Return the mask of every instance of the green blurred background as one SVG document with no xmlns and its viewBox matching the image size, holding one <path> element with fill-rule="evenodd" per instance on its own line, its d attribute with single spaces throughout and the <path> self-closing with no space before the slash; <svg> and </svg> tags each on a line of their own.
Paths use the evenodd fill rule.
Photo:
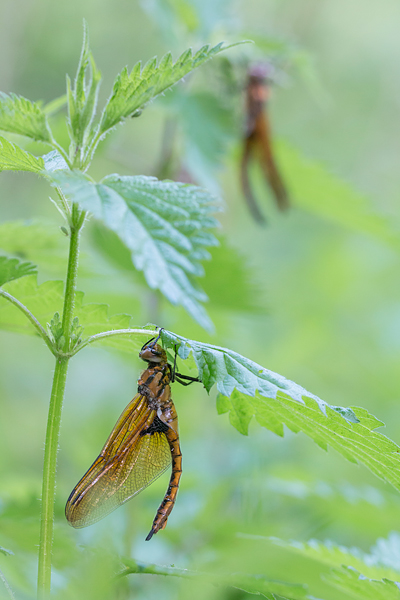
<svg viewBox="0 0 400 600">
<path fill-rule="evenodd" d="M 254 172 L 255 189 L 269 226 L 262 229 L 249 216 L 239 187 L 240 132 L 244 125 L 243 96 L 239 91 L 230 104 L 219 93 L 221 57 L 191 77 L 181 90 L 149 105 L 140 117 L 117 129 L 103 144 L 90 172 L 96 179 L 111 172 L 151 175 L 157 173 L 164 123 L 178 94 L 208 93 L 211 101 L 205 140 L 189 139 L 200 118 L 191 104 L 181 115 L 177 154 L 192 177 L 219 192 L 226 204 L 221 219 L 222 248 L 215 251 L 202 282 L 211 300 L 207 307 L 216 327 L 215 335 L 208 335 L 179 308 L 173 307 L 147 290 L 138 276 L 117 266 L 99 250 L 102 232 L 90 225 L 85 230 L 79 288 L 86 292 L 86 301 L 110 303 L 110 313 L 132 313 L 138 326 L 150 320 L 187 337 L 228 347 L 293 380 L 334 405 L 365 407 L 387 424 L 383 432 L 398 442 L 400 333 L 399 178 L 400 38 L 398 34 L 400 7 L 395 0 L 370 1 L 318 0 L 177 1 L 73 0 L 63 3 L 40 0 L 0 1 L 0 90 L 47 102 L 65 93 L 65 72 L 74 75 L 80 51 L 83 17 L 88 23 L 92 50 L 103 77 L 100 105 L 105 99 L 120 68 L 172 50 L 175 57 L 193 44 L 254 38 L 256 44 L 231 51 L 240 82 L 240 64 L 277 54 L 280 74 L 269 108 L 284 176 L 289 185 L 293 207 L 287 215 L 279 215 L 259 173 Z M 120 412 L 135 393 L 140 359 L 89 347 L 72 361 L 68 379 L 58 463 L 57 516 L 54 555 L 54 587 L 60 598 L 208 598 L 233 599 L 245 597 L 244 593 L 190 581 L 146 575 L 130 576 L 116 597 L 102 580 L 114 567 L 112 551 L 144 561 L 214 572 L 248 572 L 310 585 L 311 593 L 327 600 L 347 597 L 326 587 L 319 578 L 320 568 L 264 541 L 241 538 L 240 533 L 303 540 L 313 537 L 367 550 L 379 538 L 398 528 L 400 497 L 362 467 L 354 466 L 332 452 L 325 453 L 302 434 L 279 438 L 252 423 L 249 437 L 240 436 L 215 409 L 215 396 L 198 387 L 173 389 L 179 416 L 184 468 L 178 501 L 165 529 L 149 543 L 143 542 L 168 481 L 167 474 L 131 502 L 88 530 L 73 531 L 62 516 L 67 496 L 101 448 Z M 1 567 L 23 598 L 30 598 L 35 580 L 43 446 L 53 363 L 46 347 L 34 338 L 0 333 L 0 546 L 12 549 L 16 556 L 0 558 Z M 49 187 L 27 174 L 0 174 L 0 221 L 45 219 L 49 233 L 56 234 L 62 222 L 49 198 Z M 39 280 L 64 277 L 67 240 L 60 232 L 57 251 L 38 250 Z M 206 161 L 195 174 L 194 141 L 206 152 L 214 131 L 221 146 L 219 171 Z M 290 153 L 323 173 L 318 181 Z M 62 114 L 53 121 L 61 139 L 66 139 Z M 30 150 L 46 151 L 27 143 Z"/>
</svg>

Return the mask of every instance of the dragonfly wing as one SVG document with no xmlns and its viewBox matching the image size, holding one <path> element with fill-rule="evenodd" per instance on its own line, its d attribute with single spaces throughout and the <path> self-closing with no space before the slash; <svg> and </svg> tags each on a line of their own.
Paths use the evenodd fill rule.
<svg viewBox="0 0 400 600">
<path fill-rule="evenodd" d="M 171 451 L 165 434 L 153 426 L 150 433 L 143 433 L 153 424 L 157 413 L 149 407 L 146 398 L 138 394 L 123 412 L 99 456 L 71 493 L 66 506 L 66 516 L 71 525 L 77 528 L 85 527 L 101 519 L 149 485 L 167 469 L 171 462 Z"/>
</svg>

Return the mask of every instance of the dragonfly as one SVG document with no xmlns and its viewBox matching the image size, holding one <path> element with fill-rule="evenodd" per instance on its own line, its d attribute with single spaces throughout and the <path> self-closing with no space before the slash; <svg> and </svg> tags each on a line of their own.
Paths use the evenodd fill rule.
<svg viewBox="0 0 400 600">
<path fill-rule="evenodd" d="M 270 81 L 268 65 L 254 65 L 249 71 L 246 92 L 246 110 L 247 118 L 246 129 L 243 144 L 243 150 L 241 162 L 241 180 L 243 192 L 250 211 L 255 220 L 260 223 L 265 223 L 265 219 L 258 206 L 251 187 L 248 170 L 251 158 L 257 151 L 261 166 L 268 184 L 275 198 L 278 208 L 283 211 L 289 209 L 289 200 L 286 188 L 275 161 L 272 146 L 270 125 L 266 107 L 270 93 Z"/>
<path fill-rule="evenodd" d="M 162 474 L 172 464 L 172 470 L 168 488 L 155 516 L 151 529 L 145 540 L 150 540 L 159 530 L 164 529 L 175 503 L 182 471 L 182 456 L 179 440 L 177 413 L 171 396 L 170 384 L 176 381 L 186 386 L 201 379 L 180 374 L 176 370 L 176 350 L 174 364 L 170 365 L 165 351 L 158 342 L 161 334 L 144 344 L 138 356 L 148 364 L 138 380 L 138 392 L 122 413 L 99 455 L 75 487 L 69 497 L 65 509 L 66 518 L 73 527 L 82 528 L 97 522 L 143 490 Z"/>
</svg>

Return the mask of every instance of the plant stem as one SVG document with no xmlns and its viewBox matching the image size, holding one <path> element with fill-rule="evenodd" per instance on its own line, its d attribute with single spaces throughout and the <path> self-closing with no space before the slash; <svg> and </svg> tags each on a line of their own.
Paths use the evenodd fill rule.
<svg viewBox="0 0 400 600">
<path fill-rule="evenodd" d="M 38 581 L 38 599 L 43 600 L 49 596 L 51 583 L 51 564 L 53 535 L 54 505 L 56 478 L 56 467 L 58 446 L 62 407 L 68 366 L 68 359 L 56 359 L 47 426 L 45 446 L 42 492 L 42 507 L 39 552 Z"/>
<path fill-rule="evenodd" d="M 46 434 L 44 460 L 42 494 L 42 507 L 39 552 L 38 581 L 38 599 L 43 600 L 49 596 L 51 585 L 51 563 L 54 519 L 54 506 L 56 483 L 57 454 L 59 441 L 61 418 L 69 357 L 59 355 L 56 360 L 49 410 Z M 72 216 L 72 221 L 70 229 L 70 244 L 68 266 L 65 291 L 63 315 L 64 352 L 68 352 L 71 345 L 71 334 L 76 288 L 79 253 L 79 238 L 84 219 L 86 214 L 78 211 L 77 205 L 73 205 Z"/>
<path fill-rule="evenodd" d="M 151 337 L 151 334 L 157 333 L 157 330 L 153 331 L 149 329 L 122 329 L 118 330 L 112 330 L 99 333 L 93 335 L 82 341 L 82 343 L 78 346 L 71 352 L 70 356 L 74 355 L 88 345 L 93 343 L 104 339 L 109 337 L 125 335 L 136 335 L 134 336 L 142 335 L 147 337 L 147 338 Z"/>
</svg>

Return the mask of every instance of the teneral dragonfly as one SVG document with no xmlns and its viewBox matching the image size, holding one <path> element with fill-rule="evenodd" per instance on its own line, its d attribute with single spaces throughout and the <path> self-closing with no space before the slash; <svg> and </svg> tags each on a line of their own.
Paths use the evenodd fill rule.
<svg viewBox="0 0 400 600">
<path fill-rule="evenodd" d="M 279 209 L 283 211 L 289 208 L 289 200 L 287 190 L 280 174 L 275 160 L 272 146 L 271 131 L 268 115 L 266 108 L 270 92 L 270 79 L 268 75 L 268 65 L 255 65 L 249 70 L 246 91 L 246 130 L 243 142 L 243 151 L 241 163 L 241 180 L 243 192 L 252 215 L 257 222 L 264 223 L 265 219 L 258 206 L 251 187 L 248 170 L 251 157 L 257 154 L 266 179 Z"/>
<path fill-rule="evenodd" d="M 172 462 L 172 471 L 169 485 L 163 500 L 159 507 L 146 540 L 150 540 L 155 533 L 164 528 L 175 503 L 182 470 L 182 456 L 179 441 L 177 413 L 171 397 L 170 383 L 176 380 L 185 386 L 200 379 L 182 375 L 176 372 L 176 356 L 174 366 L 169 365 L 166 353 L 158 343 L 159 337 L 147 342 L 142 348 L 138 356 L 149 364 L 138 380 L 138 392 L 122 413 L 98 457 L 76 486 L 68 499 L 65 512 L 67 520 L 74 528 L 81 528 L 93 524 L 136 495 L 148 486 L 166 470 Z"/>
</svg>

